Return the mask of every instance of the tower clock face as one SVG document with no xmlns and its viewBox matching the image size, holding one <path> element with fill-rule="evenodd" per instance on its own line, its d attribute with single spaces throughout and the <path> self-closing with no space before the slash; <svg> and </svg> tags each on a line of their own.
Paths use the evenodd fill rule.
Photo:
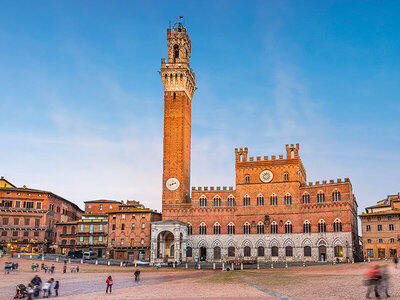
<svg viewBox="0 0 400 300">
<path fill-rule="evenodd" d="M 273 178 L 273 173 L 269 170 L 265 170 L 260 173 L 260 180 L 265 183 L 271 182 Z"/>
<path fill-rule="evenodd" d="M 166 186 L 168 190 L 173 191 L 178 189 L 180 185 L 179 179 L 171 177 L 173 178 L 169 178 L 166 182 Z"/>
</svg>

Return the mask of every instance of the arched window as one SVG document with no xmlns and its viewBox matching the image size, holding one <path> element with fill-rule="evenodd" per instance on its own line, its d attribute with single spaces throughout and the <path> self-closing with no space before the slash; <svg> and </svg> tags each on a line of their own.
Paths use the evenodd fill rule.
<svg viewBox="0 0 400 300">
<path fill-rule="evenodd" d="M 284 174 L 284 181 L 289 181 L 289 175 L 286 171 Z"/>
<path fill-rule="evenodd" d="M 278 224 L 274 221 L 273 221 L 270 226 L 271 228 L 271 233 L 276 234 L 278 233 Z"/>
<path fill-rule="evenodd" d="M 203 221 L 200 225 L 199 230 L 199 234 L 204 235 L 206 234 L 206 225 Z"/>
<path fill-rule="evenodd" d="M 65 226 L 63 226 L 62 231 L 63 234 L 67 234 L 67 227 Z"/>
<path fill-rule="evenodd" d="M 250 183 L 250 177 L 251 176 L 247 175 L 245 177 L 245 183 Z"/>
<path fill-rule="evenodd" d="M 228 234 L 235 234 L 235 226 L 233 222 L 230 222 L 228 225 Z"/>
<path fill-rule="evenodd" d="M 310 195 L 306 192 L 305 192 L 302 197 L 303 201 L 303 204 L 309 204 L 310 202 Z"/>
<path fill-rule="evenodd" d="M 290 194 L 289 193 L 285 193 L 287 194 L 284 196 L 284 204 L 287 205 L 291 205 L 292 203 L 292 198 Z"/>
<path fill-rule="evenodd" d="M 293 248 L 292 246 L 288 246 L 285 248 L 286 256 L 289 257 L 293 256 Z"/>
<path fill-rule="evenodd" d="M 335 257 L 343 257 L 343 250 L 342 246 L 335 246 Z"/>
<path fill-rule="evenodd" d="M 249 195 L 246 194 L 243 199 L 243 205 L 246 206 L 250 206 L 250 199 Z"/>
<path fill-rule="evenodd" d="M 228 256 L 231 257 L 235 257 L 235 247 L 231 246 L 229 247 L 228 248 Z"/>
<path fill-rule="evenodd" d="M 260 234 L 264 234 L 264 223 L 263 223 L 260 221 L 257 225 L 257 233 Z"/>
<path fill-rule="evenodd" d="M 174 47 L 174 58 L 179 58 L 179 45 L 175 44 Z"/>
<path fill-rule="evenodd" d="M 309 246 L 305 246 L 304 249 L 304 256 L 307 257 L 311 257 L 311 247 Z"/>
<path fill-rule="evenodd" d="M 213 227 L 213 233 L 216 234 L 221 234 L 221 225 L 217 222 L 216 222 Z"/>
<path fill-rule="evenodd" d="M 285 233 L 292 233 L 292 223 L 289 221 L 288 220 L 285 224 Z"/>
<path fill-rule="evenodd" d="M 228 206 L 235 206 L 235 199 L 231 194 L 228 198 Z"/>
<path fill-rule="evenodd" d="M 207 206 L 207 200 L 206 196 L 202 195 L 200 198 L 200 206 L 204 207 Z"/>
<path fill-rule="evenodd" d="M 272 194 L 270 198 L 270 205 L 277 205 L 277 196 L 274 194 Z"/>
<path fill-rule="evenodd" d="M 257 206 L 263 206 L 264 204 L 264 196 L 263 198 L 262 194 L 259 194 L 257 197 Z"/>
<path fill-rule="evenodd" d="M 326 225 L 325 221 L 321 219 L 318 224 L 318 232 L 326 232 Z"/>
<path fill-rule="evenodd" d="M 73 245 L 75 245 L 75 240 L 73 238 L 71 241 L 70 239 L 70 244 Z"/>
<path fill-rule="evenodd" d="M 217 247 L 214 247 L 214 259 L 217 260 L 221 259 L 221 248 L 219 246 L 215 246 Z"/>
<path fill-rule="evenodd" d="M 334 232 L 342 232 L 342 221 L 341 223 L 340 219 L 337 218 L 334 222 Z"/>
<path fill-rule="evenodd" d="M 244 229 L 244 234 L 250 234 L 251 232 L 251 227 L 249 222 L 246 222 L 243 227 Z"/>
<path fill-rule="evenodd" d="M 339 191 L 335 190 L 332 194 L 332 200 L 335 201 L 339 201 L 341 200 L 340 193 Z"/>
<path fill-rule="evenodd" d="M 305 222 L 304 220 L 303 227 L 303 233 L 311 233 L 311 225 L 309 221 L 307 219 Z"/>
<path fill-rule="evenodd" d="M 187 247 L 186 250 L 186 257 L 192 257 L 192 247 Z"/>
<path fill-rule="evenodd" d="M 279 251 L 277 246 L 273 246 L 272 248 L 271 246 L 271 256 L 276 257 L 278 256 Z"/>
<path fill-rule="evenodd" d="M 187 226 L 188 228 L 188 235 L 192 235 L 192 230 L 193 232 L 192 227 L 192 226 L 189 222 Z"/>
<path fill-rule="evenodd" d="M 263 257 L 265 254 L 265 248 L 263 246 L 259 246 L 257 249 L 257 254 L 259 257 Z"/>
<path fill-rule="evenodd" d="M 75 234 L 75 230 L 76 230 L 75 226 L 72 226 L 71 229 L 71 234 Z"/>
<path fill-rule="evenodd" d="M 221 199 L 218 194 L 217 196 L 215 196 L 213 200 L 214 202 L 214 206 L 218 206 L 217 207 L 221 206 Z"/>
<path fill-rule="evenodd" d="M 320 203 L 325 202 L 325 194 L 321 191 L 319 191 L 317 195 L 317 202 Z"/>
<path fill-rule="evenodd" d="M 246 257 L 250 257 L 251 255 L 251 248 L 249 246 L 245 246 L 244 249 L 244 256 Z"/>
</svg>

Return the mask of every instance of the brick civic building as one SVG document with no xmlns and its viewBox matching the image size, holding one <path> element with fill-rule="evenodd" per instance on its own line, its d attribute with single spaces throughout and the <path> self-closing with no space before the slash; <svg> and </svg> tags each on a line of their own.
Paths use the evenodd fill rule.
<svg viewBox="0 0 400 300">
<path fill-rule="evenodd" d="M 361 220 L 364 257 L 372 259 L 380 259 L 398 257 L 399 253 L 399 244 L 400 236 L 399 232 L 400 226 L 400 192 L 396 195 L 390 195 L 385 199 L 380 201 L 374 206 L 367 207 L 364 213 L 360 215 Z"/>
<path fill-rule="evenodd" d="M 6 251 L 25 252 L 52 252 L 56 249 L 54 228 L 56 222 L 68 222 L 76 220 L 81 217 L 82 211 L 77 205 L 51 192 L 47 191 L 28 188 L 25 186 L 21 187 L 17 187 L 8 181 L 4 177 L 0 177 L 0 230 L 1 234 L 0 241 L 0 248 Z"/>
<path fill-rule="evenodd" d="M 357 204 L 349 178 L 311 183 L 307 181 L 307 175 L 299 154 L 299 145 L 286 145 L 286 155 L 248 157 L 248 148 L 235 149 L 236 187 L 190 187 L 191 131 L 191 103 L 195 88 L 195 76 L 190 66 L 191 43 L 185 27 L 179 22 L 167 30 L 168 52 L 168 60 L 162 59 L 160 73 L 164 88 L 163 186 L 162 197 L 163 221 L 153 223 L 152 236 L 152 262 L 168 259 L 178 261 L 190 260 L 197 256 L 202 260 L 213 261 L 246 260 L 278 260 L 297 261 L 340 260 L 345 261 L 359 258 L 357 219 Z"/>
</svg>

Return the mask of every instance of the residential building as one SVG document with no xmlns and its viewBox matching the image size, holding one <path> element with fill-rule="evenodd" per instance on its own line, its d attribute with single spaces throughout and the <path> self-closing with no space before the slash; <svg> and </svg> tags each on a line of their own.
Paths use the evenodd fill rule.
<svg viewBox="0 0 400 300">
<path fill-rule="evenodd" d="M 360 215 L 362 230 L 362 239 L 364 255 L 365 258 L 374 259 L 380 259 L 398 257 L 399 253 L 400 227 L 400 192 L 396 195 L 390 195 L 385 199 L 378 202 L 377 205 L 371 206 L 366 208 L 364 213 Z"/>
</svg>

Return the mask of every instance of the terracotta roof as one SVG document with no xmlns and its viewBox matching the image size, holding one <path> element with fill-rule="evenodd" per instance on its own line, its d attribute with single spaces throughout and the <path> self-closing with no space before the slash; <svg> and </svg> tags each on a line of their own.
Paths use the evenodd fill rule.
<svg viewBox="0 0 400 300">
<path fill-rule="evenodd" d="M 58 222 L 54 224 L 56 225 L 73 225 L 77 224 L 79 220 L 75 220 L 77 221 L 62 222 Z"/>
<path fill-rule="evenodd" d="M 370 213 L 368 213 L 361 214 L 358 216 L 362 217 L 366 216 L 383 215 L 387 215 L 400 214 L 400 209 L 393 209 L 389 210 L 382 211 Z"/>
<path fill-rule="evenodd" d="M 121 203 L 120 201 L 114 200 L 110 200 L 101 199 L 97 200 L 94 200 L 84 201 L 84 203 Z"/>
</svg>

